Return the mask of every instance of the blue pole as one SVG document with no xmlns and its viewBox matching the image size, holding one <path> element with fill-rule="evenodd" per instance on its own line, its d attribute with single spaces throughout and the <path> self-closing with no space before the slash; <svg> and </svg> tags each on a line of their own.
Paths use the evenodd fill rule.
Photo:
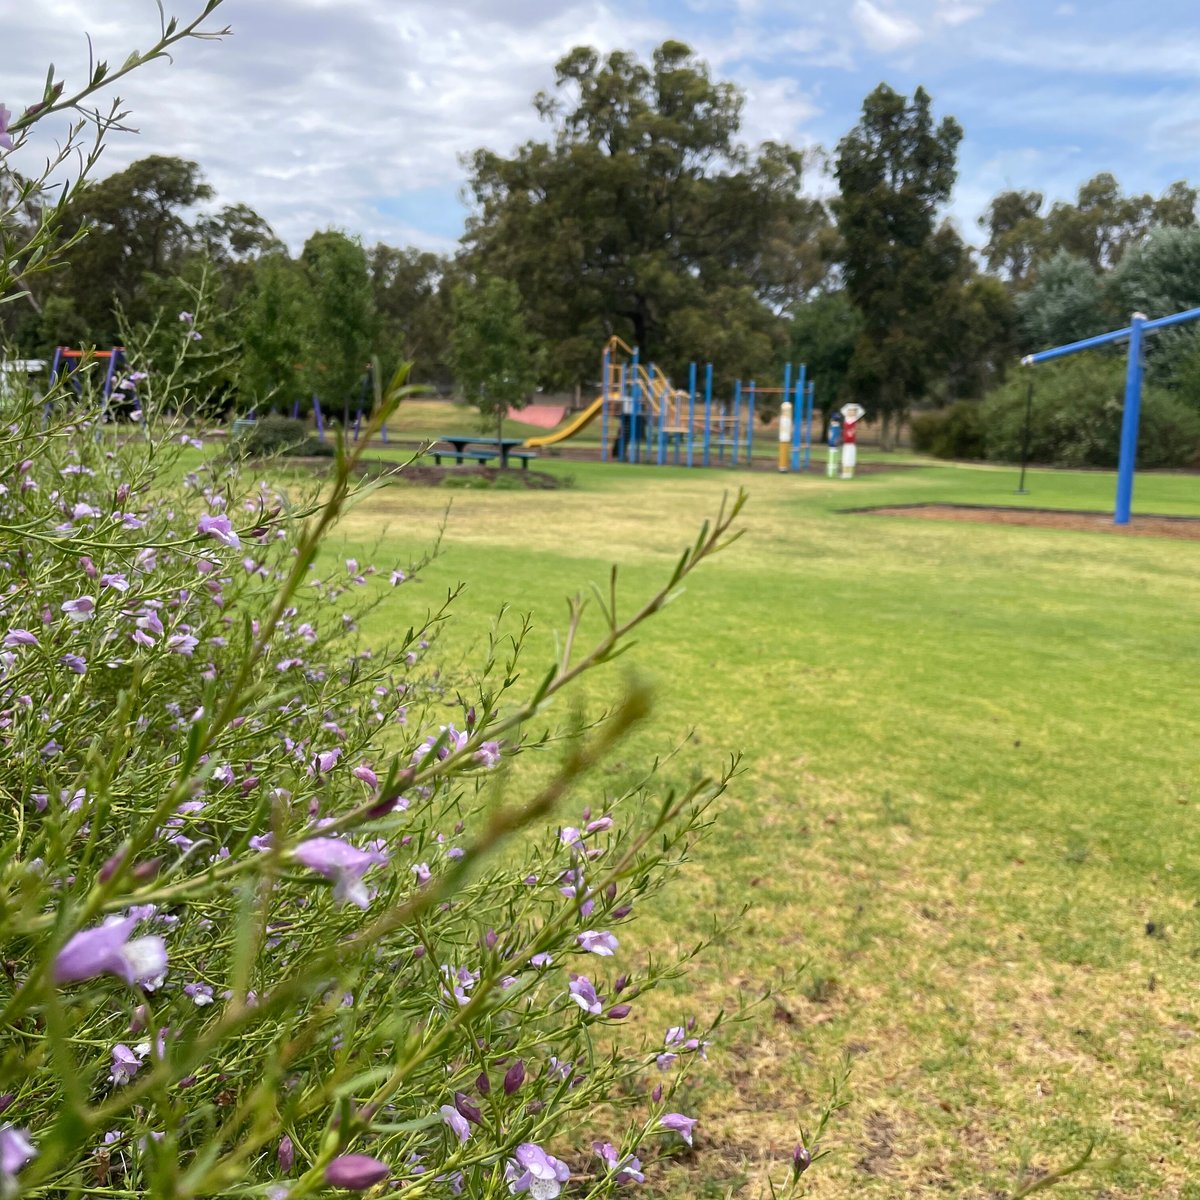
<svg viewBox="0 0 1200 1200">
<path fill-rule="evenodd" d="M 640 457 L 638 452 L 639 438 L 639 410 L 641 395 L 639 367 L 639 351 L 636 347 L 633 353 L 631 369 L 632 378 L 631 385 L 632 400 L 629 432 L 626 449 L 626 459 L 631 462 L 638 462 Z"/>
<path fill-rule="evenodd" d="M 325 439 L 325 431 L 323 418 L 318 395 L 313 392 L 313 404 L 316 426 L 319 440 L 323 442 Z"/>
<path fill-rule="evenodd" d="M 736 466 L 738 462 L 738 456 L 741 428 L 742 406 L 742 387 L 740 379 L 735 381 L 734 402 L 733 410 L 734 412 L 732 432 L 731 459 L 731 465 Z"/>
<path fill-rule="evenodd" d="M 710 362 L 706 365 L 705 380 L 705 419 L 703 465 L 708 468 L 711 464 L 712 397 L 713 368 Z"/>
<path fill-rule="evenodd" d="M 694 361 L 689 364 L 689 411 L 687 437 L 687 467 L 694 467 L 694 432 L 697 377 L 697 365 Z"/>
<path fill-rule="evenodd" d="M 298 399 L 296 399 L 293 404 L 292 415 L 292 419 L 299 419 L 300 411 L 300 403 Z"/>
<path fill-rule="evenodd" d="M 804 449 L 804 470 L 808 470 L 810 466 L 812 439 L 812 426 L 814 399 L 814 383 L 808 382 L 805 393 L 805 426 Z"/>
<path fill-rule="evenodd" d="M 114 347 L 111 351 L 103 389 L 103 399 L 106 401 L 110 399 L 119 351 Z"/>
<path fill-rule="evenodd" d="M 1146 318 L 1141 313 L 1134 313 L 1130 325 L 1125 396 L 1121 430 L 1117 488 L 1114 523 L 1118 525 L 1127 525 L 1130 519 L 1140 417 L 1142 374 L 1142 350 L 1143 334 Z"/>
<path fill-rule="evenodd" d="M 601 462 L 609 461 L 609 443 L 608 439 L 610 396 L 610 353 L 607 346 L 602 354 L 602 376 L 601 380 L 602 396 L 602 406 L 601 410 L 602 424 L 602 435 Z"/>
<path fill-rule="evenodd" d="M 806 372 L 806 364 L 800 363 L 798 373 L 795 394 L 796 398 L 793 407 L 794 422 L 793 429 L 791 467 L 792 471 L 799 471 L 802 465 L 801 450 L 803 443 L 803 419 Z M 803 466 L 807 469 L 806 461 Z"/>
<path fill-rule="evenodd" d="M 756 393 L 756 382 L 751 379 L 746 430 L 746 465 L 752 468 L 753 433 Z"/>
</svg>

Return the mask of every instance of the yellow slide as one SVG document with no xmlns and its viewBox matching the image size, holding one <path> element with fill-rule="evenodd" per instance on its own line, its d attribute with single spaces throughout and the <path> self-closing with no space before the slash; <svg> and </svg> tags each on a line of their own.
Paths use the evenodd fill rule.
<svg viewBox="0 0 1200 1200">
<path fill-rule="evenodd" d="M 595 419 L 602 410 L 605 397 L 601 396 L 563 428 L 548 434 L 527 439 L 524 443 L 524 448 L 537 449 L 561 442 L 575 436 Z"/>
</svg>

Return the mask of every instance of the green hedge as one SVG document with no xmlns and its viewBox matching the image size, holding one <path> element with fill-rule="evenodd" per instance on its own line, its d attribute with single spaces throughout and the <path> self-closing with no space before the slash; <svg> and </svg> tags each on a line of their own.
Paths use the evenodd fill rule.
<svg viewBox="0 0 1200 1200">
<path fill-rule="evenodd" d="M 231 438 L 230 453 L 247 458 L 268 457 L 272 455 L 326 457 L 334 455 L 333 446 L 313 435 L 304 421 L 273 414 L 256 420 L 253 425 Z"/>
<path fill-rule="evenodd" d="M 1029 461 L 1050 466 L 1112 468 L 1117 464 L 1124 397 L 1124 359 L 1115 357 L 1087 354 L 1058 363 L 1045 364 L 1017 374 L 979 403 L 962 402 L 944 409 L 915 415 L 912 420 L 913 447 L 938 457 L 1013 462 L 1020 461 L 1029 383 L 1034 385 L 1030 430 Z M 1195 463 L 1200 455 L 1200 416 L 1174 393 L 1146 385 L 1143 392 L 1137 465 L 1146 468 L 1184 467 Z"/>
</svg>

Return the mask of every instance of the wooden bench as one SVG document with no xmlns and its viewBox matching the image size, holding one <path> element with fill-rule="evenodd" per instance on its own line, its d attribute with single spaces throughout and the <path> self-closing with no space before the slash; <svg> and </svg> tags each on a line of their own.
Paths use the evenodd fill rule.
<svg viewBox="0 0 1200 1200">
<path fill-rule="evenodd" d="M 440 465 L 443 457 L 452 458 L 455 462 L 460 464 L 467 460 L 483 464 L 488 462 L 498 456 L 496 451 L 486 451 L 447 449 L 434 449 L 433 454 L 435 464 Z"/>
</svg>

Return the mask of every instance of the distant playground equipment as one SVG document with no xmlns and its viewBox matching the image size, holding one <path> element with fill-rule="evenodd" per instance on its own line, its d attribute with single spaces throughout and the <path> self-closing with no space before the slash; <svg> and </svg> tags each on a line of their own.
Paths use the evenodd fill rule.
<svg viewBox="0 0 1200 1200">
<path fill-rule="evenodd" d="M 352 429 L 352 441 L 358 441 L 362 427 L 364 415 L 369 413 L 368 398 L 373 396 L 374 372 L 374 363 L 368 363 L 361 384 Z M 314 392 L 311 397 L 314 420 L 318 439 L 322 442 L 326 442 L 326 421 L 318 393 Z M 293 404 L 291 415 L 293 419 L 300 419 L 300 400 L 296 399 Z M 380 437 L 383 443 L 388 444 L 389 438 L 386 423 L 380 426 Z"/>
<path fill-rule="evenodd" d="M 103 399 L 107 402 L 112 396 L 113 392 L 122 382 L 121 373 L 126 364 L 124 347 L 113 347 L 108 350 L 92 350 L 74 349 L 60 346 L 55 349 L 50 368 L 50 383 L 67 382 L 78 392 L 82 392 L 82 384 L 79 373 L 82 366 L 93 361 L 106 364 L 101 392 Z"/>
<path fill-rule="evenodd" d="M 600 396 L 560 430 L 526 439 L 525 448 L 538 449 L 574 438 L 598 418 L 601 423 L 601 457 L 603 461 L 708 467 L 713 465 L 748 466 L 752 465 L 755 405 L 765 396 L 782 396 L 780 471 L 810 469 L 814 390 L 802 363 L 793 375 L 793 364 L 785 365 L 783 387 L 759 387 L 756 381 L 735 381 L 732 398 L 725 401 L 713 396 L 713 364 L 705 364 L 701 390 L 698 363 L 690 364 L 687 389 L 677 388 L 655 364 L 641 362 L 638 350 L 614 335 L 603 347 Z"/>
<path fill-rule="evenodd" d="M 1144 372 L 1143 343 L 1145 335 L 1161 329 L 1200 319 L 1200 308 L 1194 308 L 1151 321 L 1142 313 L 1134 312 L 1128 327 L 1026 356 L 1021 361 L 1022 365 L 1028 366 L 1073 354 L 1085 350 L 1121 341 L 1128 340 L 1126 383 L 1120 440 L 1117 488 L 1113 521 L 1117 525 L 1128 525 L 1131 517 L 1132 497 L 1140 419 L 1142 381 Z M 1033 388 L 1031 379 L 1027 402 L 1022 451 L 1021 483 L 1018 490 L 1023 492 L 1026 462 L 1028 457 Z"/>
</svg>

